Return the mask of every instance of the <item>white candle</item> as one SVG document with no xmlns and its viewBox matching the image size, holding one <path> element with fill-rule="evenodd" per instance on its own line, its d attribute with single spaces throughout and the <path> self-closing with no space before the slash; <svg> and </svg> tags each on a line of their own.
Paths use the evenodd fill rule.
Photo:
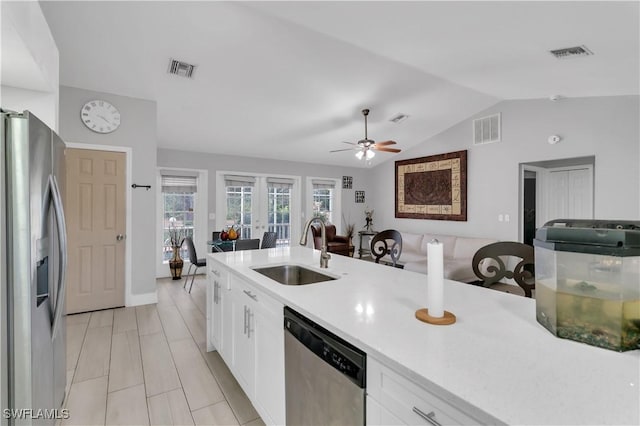
<svg viewBox="0 0 640 426">
<path fill-rule="evenodd" d="M 444 316 L 443 301 L 443 287 L 444 283 L 443 270 L 443 245 L 436 238 L 427 244 L 428 271 L 427 280 L 427 305 L 429 317 L 440 318 Z"/>
</svg>

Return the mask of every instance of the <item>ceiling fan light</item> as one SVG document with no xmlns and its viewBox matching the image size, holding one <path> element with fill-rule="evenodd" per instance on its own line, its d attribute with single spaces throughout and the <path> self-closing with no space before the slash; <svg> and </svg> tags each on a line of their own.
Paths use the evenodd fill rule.
<svg viewBox="0 0 640 426">
<path fill-rule="evenodd" d="M 372 150 L 367 150 L 366 153 L 366 159 L 369 160 L 373 158 L 375 156 L 375 152 Z"/>
<path fill-rule="evenodd" d="M 358 151 L 355 155 L 358 160 L 361 160 L 363 158 L 364 154 L 365 153 L 361 150 L 359 151 Z"/>
</svg>

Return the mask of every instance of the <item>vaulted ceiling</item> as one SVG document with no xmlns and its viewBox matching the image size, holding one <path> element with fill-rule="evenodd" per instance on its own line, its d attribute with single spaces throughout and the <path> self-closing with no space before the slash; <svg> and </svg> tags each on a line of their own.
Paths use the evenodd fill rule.
<svg viewBox="0 0 640 426">
<path fill-rule="evenodd" d="M 503 99 L 547 97 L 556 94 L 570 97 L 639 94 L 639 2 L 304 2 L 116 2 L 43 2 L 42 7 L 60 52 L 60 84 L 157 101 L 158 105 L 158 147 L 349 166 L 366 166 L 349 152 L 328 153 L 346 146 L 341 141 L 357 141 L 363 137 L 362 108 L 370 108 L 369 137 L 378 140 L 394 139 L 403 150 L 415 146 L 463 119 Z M 594 56 L 558 60 L 548 50 L 586 44 Z M 167 74 L 170 57 L 198 65 L 191 80 Z M 398 125 L 387 121 L 398 112 L 411 117 Z M 379 153 L 372 164 L 393 159 L 393 154 Z"/>
</svg>

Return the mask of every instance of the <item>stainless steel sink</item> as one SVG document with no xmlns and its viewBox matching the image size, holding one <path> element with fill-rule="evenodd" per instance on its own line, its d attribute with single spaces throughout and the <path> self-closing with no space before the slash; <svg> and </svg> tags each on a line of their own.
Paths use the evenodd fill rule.
<svg viewBox="0 0 640 426">
<path fill-rule="evenodd" d="M 337 278 L 297 265 L 280 265 L 277 266 L 254 268 L 255 271 L 284 285 L 303 285 L 327 281 L 334 280 Z"/>
</svg>

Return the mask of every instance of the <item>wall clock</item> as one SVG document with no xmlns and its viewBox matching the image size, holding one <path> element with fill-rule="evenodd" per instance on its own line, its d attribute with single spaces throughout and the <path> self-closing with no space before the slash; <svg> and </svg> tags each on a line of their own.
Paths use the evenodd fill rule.
<svg viewBox="0 0 640 426">
<path fill-rule="evenodd" d="M 120 113 L 117 108 L 108 102 L 103 100 L 93 100 L 86 103 L 81 110 L 81 118 L 83 123 L 91 130 L 98 133 L 110 133 L 116 130 L 120 125 Z"/>
</svg>

